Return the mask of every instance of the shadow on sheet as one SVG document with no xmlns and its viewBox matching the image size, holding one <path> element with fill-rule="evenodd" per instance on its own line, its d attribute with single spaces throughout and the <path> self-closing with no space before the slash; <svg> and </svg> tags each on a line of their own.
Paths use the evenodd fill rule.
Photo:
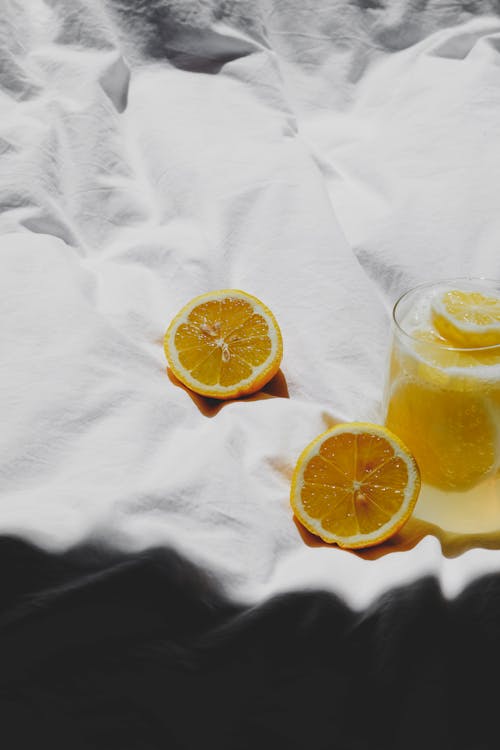
<svg viewBox="0 0 500 750">
<path fill-rule="evenodd" d="M 189 396 L 198 409 L 204 416 L 211 417 L 215 416 L 225 405 L 234 401 L 248 402 L 273 398 L 289 398 L 289 394 L 286 379 L 281 369 L 276 374 L 268 383 L 255 394 L 243 398 L 227 400 L 219 400 L 202 396 L 192 391 L 181 383 L 169 368 L 167 368 L 167 374 L 172 384 L 184 390 Z"/>
</svg>

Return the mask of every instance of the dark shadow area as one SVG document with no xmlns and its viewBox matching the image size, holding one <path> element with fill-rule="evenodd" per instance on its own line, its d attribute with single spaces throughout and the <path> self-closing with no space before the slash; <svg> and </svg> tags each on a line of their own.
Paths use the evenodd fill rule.
<svg viewBox="0 0 500 750">
<path fill-rule="evenodd" d="M 184 390 L 189 396 L 193 402 L 204 416 L 213 417 L 226 405 L 236 401 L 245 402 L 267 399 L 268 398 L 289 398 L 288 386 L 284 375 L 280 369 L 276 374 L 264 387 L 254 394 L 236 399 L 222 400 L 204 397 L 191 390 L 178 380 L 170 368 L 167 368 L 167 374 L 172 384 Z"/>
<path fill-rule="evenodd" d="M 435 579 L 427 578 L 387 593 L 364 611 L 353 611 L 334 595 L 322 591 L 292 592 L 251 607 L 229 603 L 206 575 L 173 551 L 157 549 L 127 555 L 88 545 L 60 555 L 46 553 L 16 538 L 0 538 L 1 591 L 0 606 L 0 708 L 2 746 L 11 750 L 31 750 L 36 747 L 58 750 L 178 750 L 254 750 L 260 746 L 281 750 L 334 749 L 441 750 L 495 750 L 498 746 L 497 695 L 490 678 L 500 670 L 500 575 L 489 575 L 474 582 L 452 601 L 445 600 Z"/>
<path fill-rule="evenodd" d="M 172 47 L 167 44 L 162 50 L 163 56 L 167 58 L 170 63 L 177 68 L 184 71 L 208 74 L 214 75 L 218 73 L 223 67 L 227 63 L 254 52 L 255 48 L 244 45 L 240 48 L 230 49 L 225 50 L 223 45 L 218 53 L 214 50 L 214 56 L 205 55 L 200 52 L 191 51 Z M 190 45 L 196 47 L 196 43 L 200 45 L 200 50 L 207 44 L 206 35 L 198 35 L 193 44 L 193 40 L 190 40 Z M 213 37 L 209 39 L 209 46 L 213 46 L 217 41 L 217 36 L 210 32 Z"/>
<path fill-rule="evenodd" d="M 133 38 L 136 46 L 144 57 L 159 60 L 166 60 L 175 67 L 186 71 L 207 74 L 216 74 L 227 63 L 260 50 L 264 39 L 259 37 L 256 25 L 252 23 L 250 18 L 246 18 L 247 24 L 241 31 L 224 22 L 225 13 L 223 9 L 218 20 L 215 6 L 195 4 L 191 7 L 178 3 L 161 2 L 154 0 L 139 3 L 135 0 L 110 0 L 110 9 L 122 28 Z M 227 14 L 227 21 L 231 22 L 231 15 Z"/>
</svg>

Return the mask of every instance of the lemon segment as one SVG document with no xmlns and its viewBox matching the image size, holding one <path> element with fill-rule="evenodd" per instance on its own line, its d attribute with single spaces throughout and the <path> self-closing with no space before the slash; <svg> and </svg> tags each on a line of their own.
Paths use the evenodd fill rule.
<svg viewBox="0 0 500 750">
<path fill-rule="evenodd" d="M 293 474 L 290 499 L 296 517 L 307 529 L 327 542 L 346 548 L 357 548 L 373 546 L 392 536 L 409 518 L 417 501 L 420 485 L 420 476 L 417 463 L 401 440 L 383 426 L 367 423 L 348 423 L 339 425 L 321 434 L 306 447 L 299 457 Z"/>
<path fill-rule="evenodd" d="M 164 336 L 164 350 L 170 368 L 179 381 L 196 393 L 218 399 L 228 399 L 251 394 L 263 387 L 278 371 L 282 359 L 283 347 L 281 331 L 273 314 L 258 298 L 240 290 L 229 289 L 214 291 L 194 298 L 183 307 L 171 322 Z"/>
<path fill-rule="evenodd" d="M 450 290 L 438 296 L 433 300 L 431 313 L 432 317 L 432 322 L 439 334 L 457 346 L 468 348 L 493 346 L 500 345 L 500 298 L 495 296 L 488 296 L 476 291 Z"/>
</svg>

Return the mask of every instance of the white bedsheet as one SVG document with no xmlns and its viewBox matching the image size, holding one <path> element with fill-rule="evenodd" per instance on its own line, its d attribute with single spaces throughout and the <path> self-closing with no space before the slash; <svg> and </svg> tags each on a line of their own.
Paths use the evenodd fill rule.
<svg viewBox="0 0 500 750">
<path fill-rule="evenodd" d="M 445 593 L 452 596 L 477 575 L 500 568 L 500 542 L 495 533 L 471 540 L 453 538 L 414 522 L 384 547 L 357 554 L 317 545 L 294 524 L 288 498 L 291 473 L 299 452 L 316 435 L 339 420 L 379 420 L 392 305 L 401 292 L 419 281 L 468 274 L 500 277 L 500 21 L 494 3 L 457 4 L 397 2 L 321 2 L 317 0 L 276 0 L 259 9 L 254 2 L 34 0 L 7 3 L 0 24 L 0 340 L 1 404 L 0 533 L 19 535 L 53 551 L 90 539 L 130 551 L 168 544 L 208 570 L 233 599 L 255 603 L 276 592 L 320 586 L 340 594 L 353 607 L 364 607 L 385 590 L 429 573 L 438 576 Z M 258 295 L 275 313 L 285 338 L 282 374 L 258 396 L 217 407 L 173 384 L 167 375 L 161 337 L 174 313 L 194 295 L 231 286 Z"/>
</svg>

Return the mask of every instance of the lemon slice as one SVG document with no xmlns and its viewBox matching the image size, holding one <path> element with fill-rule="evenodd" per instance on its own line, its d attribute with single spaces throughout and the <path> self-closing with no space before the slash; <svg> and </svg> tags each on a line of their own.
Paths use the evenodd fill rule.
<svg viewBox="0 0 500 750">
<path fill-rule="evenodd" d="M 291 504 L 297 518 L 307 529 L 327 542 L 346 548 L 368 547 L 380 543 L 397 532 L 412 514 L 420 489 L 420 474 L 416 461 L 401 440 L 384 427 L 367 423 L 340 424 L 320 435 L 307 446 L 298 459 L 292 479 Z"/>
<path fill-rule="evenodd" d="M 281 332 L 273 314 L 259 299 L 241 290 L 228 289 L 214 291 L 195 297 L 182 308 L 169 325 L 164 338 L 164 349 L 169 366 L 176 377 L 191 390 L 202 395 L 219 399 L 229 399 L 253 393 L 265 385 L 277 372 L 281 362 L 283 349 Z"/>
<path fill-rule="evenodd" d="M 432 305 L 432 322 L 439 333 L 454 345 L 467 348 L 500 345 L 500 297 L 494 296 L 487 296 L 477 291 L 450 290 L 434 299 Z"/>
</svg>

